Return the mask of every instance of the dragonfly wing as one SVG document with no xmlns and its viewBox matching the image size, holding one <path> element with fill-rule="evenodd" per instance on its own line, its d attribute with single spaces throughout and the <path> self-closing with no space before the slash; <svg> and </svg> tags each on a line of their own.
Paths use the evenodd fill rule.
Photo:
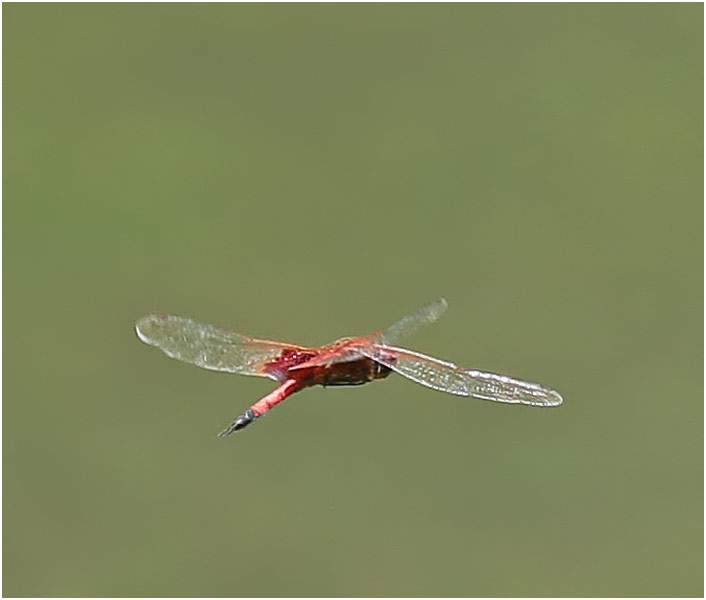
<svg viewBox="0 0 706 600">
<path fill-rule="evenodd" d="M 406 316 L 392 325 L 384 329 L 369 335 L 364 338 L 367 343 L 372 343 L 384 345 L 389 345 L 398 341 L 403 338 L 412 334 L 422 327 L 433 323 L 444 313 L 448 305 L 447 301 L 443 298 L 428 304 L 412 314 Z"/>
<path fill-rule="evenodd" d="M 302 348 L 297 346 L 266 340 L 260 340 L 222 329 L 212 325 L 200 323 L 189 318 L 167 315 L 151 315 L 142 318 L 136 322 L 136 334 L 144 342 L 160 349 L 169 357 L 198 366 L 205 369 L 224 372 L 275 378 L 273 374 L 264 372 L 263 367 L 267 362 L 281 355 L 284 350 Z"/>
<path fill-rule="evenodd" d="M 557 406 L 563 404 L 563 399 L 559 393 L 552 389 L 543 385 L 512 378 L 508 376 L 465 368 L 406 349 L 388 346 L 372 345 L 358 347 L 361 353 L 407 378 L 418 383 L 437 390 L 457 395 L 474 397 L 485 400 L 507 403 L 547 407 Z"/>
<path fill-rule="evenodd" d="M 388 345 L 412 334 L 422 327 L 436 321 L 444 312 L 449 304 L 442 298 L 434 302 L 428 304 L 417 311 L 405 317 L 388 327 L 359 338 L 350 338 L 350 343 L 339 349 L 324 352 L 307 363 L 300 364 L 294 369 L 357 360 L 361 355 L 359 348 L 364 345 L 369 346 L 375 344 Z"/>
</svg>

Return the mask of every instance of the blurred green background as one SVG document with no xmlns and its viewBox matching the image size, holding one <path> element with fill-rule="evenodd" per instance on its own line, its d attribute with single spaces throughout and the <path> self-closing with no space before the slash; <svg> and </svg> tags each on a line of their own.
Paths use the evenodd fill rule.
<svg viewBox="0 0 706 600">
<path fill-rule="evenodd" d="M 699 4 L 387 5 L 10 4 L 3 7 L 4 226 L 3 595 L 8 596 L 703 596 L 703 200 L 702 177 L 703 6 Z M 224 441 L 214 435 L 273 386 L 271 381 L 211 373 L 169 359 L 136 340 L 134 319 L 154 311 L 185 315 L 254 335 L 313 345 L 379 328 L 443 294 L 451 304 L 446 316 L 405 345 L 459 363 L 547 383 L 565 394 L 565 406 L 545 411 L 446 396 L 397 377 L 358 388 L 314 388 L 292 398 L 251 428 Z"/>
</svg>

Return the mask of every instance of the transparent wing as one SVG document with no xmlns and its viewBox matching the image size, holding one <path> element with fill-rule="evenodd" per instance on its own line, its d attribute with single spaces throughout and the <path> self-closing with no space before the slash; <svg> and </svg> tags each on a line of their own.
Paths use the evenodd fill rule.
<svg viewBox="0 0 706 600">
<path fill-rule="evenodd" d="M 260 340 L 222 329 L 212 325 L 200 323 L 189 318 L 167 315 L 151 315 L 139 319 L 136 324 L 136 334 L 144 342 L 160 349 L 169 357 L 207 369 L 217 371 L 275 378 L 273 374 L 264 372 L 263 367 L 268 361 L 281 355 L 284 350 L 310 350 L 303 347 L 266 340 Z"/>
<path fill-rule="evenodd" d="M 418 383 L 437 390 L 463 396 L 469 396 L 491 401 L 547 407 L 557 406 L 563 404 L 563 399 L 559 393 L 548 387 L 498 374 L 468 369 L 406 349 L 387 346 L 372 345 L 357 347 L 362 354 L 391 369 L 401 375 Z"/>
<path fill-rule="evenodd" d="M 397 341 L 414 333 L 422 327 L 434 323 L 445 311 L 448 305 L 447 301 L 443 298 L 426 305 L 417 311 L 403 318 L 392 325 L 384 329 L 364 337 L 366 343 L 372 343 L 384 345 L 389 345 Z"/>
<path fill-rule="evenodd" d="M 405 317 L 388 327 L 359 338 L 343 338 L 349 343 L 340 345 L 334 342 L 335 350 L 326 351 L 308 362 L 297 365 L 294 369 L 308 368 L 314 366 L 355 360 L 361 356 L 359 346 L 377 344 L 388 345 L 414 333 L 419 329 L 436 321 L 444 312 L 449 304 L 442 298 L 426 305 L 417 311 Z"/>
</svg>

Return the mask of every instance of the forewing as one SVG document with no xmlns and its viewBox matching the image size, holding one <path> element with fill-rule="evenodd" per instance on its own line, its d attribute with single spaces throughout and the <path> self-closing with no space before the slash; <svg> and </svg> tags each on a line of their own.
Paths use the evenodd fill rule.
<svg viewBox="0 0 706 600">
<path fill-rule="evenodd" d="M 388 345 L 412 334 L 422 327 L 436 321 L 444 312 L 448 305 L 446 299 L 442 298 L 426 305 L 412 314 L 406 316 L 389 327 L 355 339 L 350 339 L 349 343 L 334 350 L 324 352 L 309 362 L 299 365 L 294 369 L 308 368 L 308 367 L 356 360 L 361 357 L 360 347 L 367 347 L 375 344 Z"/>
<path fill-rule="evenodd" d="M 372 344 L 389 345 L 394 343 L 414 333 L 422 327 L 434 323 L 445 311 L 448 305 L 446 299 L 442 298 L 426 305 L 412 314 L 406 316 L 390 326 L 384 329 L 364 337 L 361 341 Z"/>
<path fill-rule="evenodd" d="M 144 342 L 160 349 L 169 357 L 198 366 L 205 369 L 224 372 L 275 378 L 274 375 L 263 372 L 263 367 L 268 361 L 281 355 L 284 350 L 301 349 L 305 348 L 268 340 L 260 340 L 222 329 L 213 325 L 200 323 L 189 318 L 169 315 L 151 315 L 142 318 L 136 322 L 136 334 Z"/>
<path fill-rule="evenodd" d="M 407 378 L 431 388 L 453 394 L 478 398 L 498 402 L 546 407 L 562 405 L 563 399 L 559 393 L 552 389 L 543 385 L 512 378 L 508 376 L 465 368 L 406 349 L 387 346 L 371 345 L 359 347 L 361 353 Z"/>
</svg>

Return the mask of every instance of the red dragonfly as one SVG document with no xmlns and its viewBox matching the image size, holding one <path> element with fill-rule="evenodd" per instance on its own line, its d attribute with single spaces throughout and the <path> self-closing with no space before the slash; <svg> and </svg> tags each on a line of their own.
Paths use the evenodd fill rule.
<svg viewBox="0 0 706 600">
<path fill-rule="evenodd" d="M 271 378 L 282 384 L 236 418 L 219 436 L 226 436 L 245 427 L 294 393 L 310 386 L 358 385 L 386 377 L 393 371 L 422 385 L 452 394 L 505 403 L 550 407 L 561 405 L 563 400 L 559 393 L 548 387 L 498 374 L 469 369 L 406 349 L 390 345 L 426 325 L 435 322 L 445 311 L 448 302 L 442 298 L 405 317 L 391 326 L 362 337 L 340 339 L 326 346 L 314 348 L 254 338 L 182 317 L 167 315 L 149 315 L 136 322 L 136 333 L 143 342 L 161 349 L 167 356 L 210 370 Z"/>
</svg>

